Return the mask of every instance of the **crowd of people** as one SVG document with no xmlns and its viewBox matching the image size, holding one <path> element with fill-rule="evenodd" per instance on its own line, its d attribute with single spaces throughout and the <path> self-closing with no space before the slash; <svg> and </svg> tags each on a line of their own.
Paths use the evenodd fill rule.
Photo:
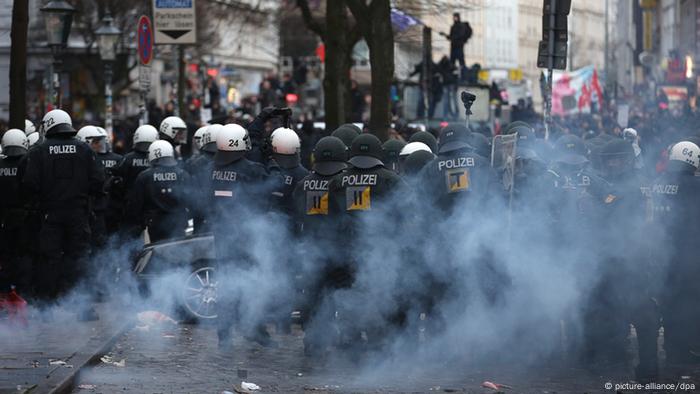
<svg viewBox="0 0 700 394">
<path fill-rule="evenodd" d="M 453 313 L 478 300 L 480 305 L 496 309 L 515 301 L 510 298 L 524 287 L 507 262 L 516 259 L 533 270 L 571 271 L 577 293 L 539 294 L 536 285 L 528 296 L 530 309 L 547 311 L 566 294 L 581 300 L 575 306 L 582 321 L 580 354 L 587 362 L 612 361 L 624 356 L 625 327 L 634 323 L 639 340 L 638 379 L 652 380 L 657 376 L 656 335 L 662 314 L 670 356 L 680 361 L 694 356 L 700 319 L 691 302 L 697 294 L 693 253 L 695 247 L 700 137 L 679 118 L 656 117 L 640 111 L 631 115 L 631 128 L 620 128 L 608 114 L 558 120 L 545 140 L 541 127 L 518 121 L 508 124 L 495 139 L 488 128 L 473 129 L 453 122 L 434 133 L 402 127 L 386 142 L 350 123 L 317 136 L 304 150 L 304 134 L 290 129 L 290 109 L 267 107 L 249 122 L 204 125 L 188 138 L 188 125 L 175 115 L 164 118 L 158 128 L 145 124 L 134 129 L 130 151 L 123 156 L 112 153 L 110 135 L 100 127 L 87 125 L 75 131 L 70 115 L 60 109 L 48 112 L 37 129 L 28 120 L 25 130 L 10 129 L 3 134 L 0 173 L 3 258 L 0 271 L 5 289 L 11 284 L 42 302 L 54 302 L 87 276 L 85 261 L 111 237 L 133 241 L 146 229 L 152 243 L 184 237 L 191 219 L 194 234 L 214 233 L 218 276 L 218 337 L 223 349 L 232 346 L 231 327 L 240 325 L 246 306 L 235 280 L 271 252 L 277 265 L 265 280 L 287 286 L 300 271 L 306 273 L 302 297 L 275 299 L 263 307 L 264 315 L 246 330 L 251 339 L 268 346 L 272 341 L 264 323 L 282 320 L 294 306 L 301 308 L 306 352 L 314 353 L 360 340 L 379 345 L 387 335 L 413 326 L 415 311 L 429 318 L 432 331 L 448 331 Z M 345 307 L 348 315 L 337 343 L 330 338 L 330 326 L 339 308 Z M 97 318 L 90 309 L 81 313 L 81 319 Z M 193 142 L 189 158 L 184 154 L 188 139 Z M 674 133 L 658 134 L 661 123 Z"/>
</svg>

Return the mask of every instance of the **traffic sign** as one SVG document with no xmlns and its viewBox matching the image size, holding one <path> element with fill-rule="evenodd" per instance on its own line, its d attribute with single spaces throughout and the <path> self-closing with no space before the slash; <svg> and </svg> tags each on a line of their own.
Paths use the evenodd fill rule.
<svg viewBox="0 0 700 394">
<path fill-rule="evenodd" d="M 149 17 L 142 15 L 139 20 L 137 29 L 138 45 L 138 52 L 141 65 L 148 65 L 151 63 L 153 56 L 153 31 L 151 22 Z"/>
<path fill-rule="evenodd" d="M 153 7 L 155 38 L 155 43 L 159 45 L 164 44 L 196 44 L 196 31 L 195 0 L 153 0 Z"/>
<path fill-rule="evenodd" d="M 150 90 L 151 84 L 151 66 L 140 65 L 138 69 L 139 73 L 139 84 L 140 90 L 146 92 Z"/>
</svg>

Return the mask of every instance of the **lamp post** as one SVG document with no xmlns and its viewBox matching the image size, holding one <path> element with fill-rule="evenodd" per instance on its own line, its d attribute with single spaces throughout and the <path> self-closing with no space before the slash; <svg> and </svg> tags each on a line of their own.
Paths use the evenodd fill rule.
<svg viewBox="0 0 700 394">
<path fill-rule="evenodd" d="M 100 27 L 95 32 L 99 49 L 100 56 L 103 62 L 105 71 L 105 128 L 108 133 L 112 133 L 112 90 L 111 86 L 112 82 L 112 64 L 116 57 L 116 45 L 120 35 L 121 31 L 113 25 L 113 19 L 108 12 L 102 19 Z"/>
<path fill-rule="evenodd" d="M 44 16 L 47 39 L 47 44 L 50 48 L 53 56 L 51 89 L 52 104 L 55 108 L 59 108 L 61 104 L 60 86 L 61 56 L 66 46 L 70 31 L 75 10 L 72 6 L 65 1 L 61 0 L 51 0 L 45 6 L 40 9 Z"/>
</svg>

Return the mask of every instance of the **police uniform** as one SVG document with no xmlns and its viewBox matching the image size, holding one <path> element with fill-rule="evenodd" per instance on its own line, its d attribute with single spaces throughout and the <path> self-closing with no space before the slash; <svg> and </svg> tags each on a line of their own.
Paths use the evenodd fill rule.
<svg viewBox="0 0 700 394">
<path fill-rule="evenodd" d="M 114 175 L 121 178 L 120 186 L 120 190 L 113 189 L 116 194 L 122 198 L 130 194 L 137 177 L 141 172 L 149 168 L 150 166 L 147 152 L 138 151 L 134 150 L 124 155 L 120 163 L 113 170 Z"/>
<path fill-rule="evenodd" d="M 697 282 L 700 277 L 700 267 L 697 263 L 697 240 L 700 233 L 700 225 L 694 218 L 700 217 L 700 206 L 697 200 L 700 195 L 700 178 L 694 176 L 695 168 L 684 163 L 671 161 L 667 172 L 659 177 L 650 185 L 649 190 L 653 203 L 654 226 L 659 233 L 658 241 L 662 243 L 660 249 L 667 251 L 663 257 L 669 260 L 665 284 L 662 289 L 660 300 L 662 306 L 667 352 L 670 361 L 686 363 L 693 360 L 689 350 L 700 350 L 700 314 L 693 301 L 700 298 Z"/>
<path fill-rule="evenodd" d="M 446 213 L 451 213 L 457 209 L 461 212 L 478 211 L 491 203 L 502 202 L 497 196 L 502 194 L 497 175 L 486 159 L 471 151 L 469 143 L 469 133 L 464 126 L 454 125 L 444 129 L 441 135 L 439 153 L 437 157 L 423 169 L 422 174 L 424 193 L 431 202 Z"/>
<path fill-rule="evenodd" d="M 252 240 L 250 223 L 268 210 L 273 203 L 273 193 L 281 182 L 278 177 L 269 175 L 262 164 L 250 161 L 245 158 L 246 151 L 238 139 L 234 151 L 223 151 L 219 139 L 228 149 L 227 137 L 222 130 L 217 137 L 217 151 L 211 172 L 209 194 L 214 217 L 217 219 L 212 223 L 219 271 L 223 273 L 217 303 L 217 330 L 220 346 L 225 347 L 230 346 L 230 329 L 239 316 L 239 297 L 229 290 L 235 287 L 226 283 L 226 271 L 245 268 L 255 264 L 254 257 L 249 250 Z M 269 336 L 266 332 L 264 326 L 260 325 L 256 329 L 254 339 L 262 343 L 269 341 Z"/>
<path fill-rule="evenodd" d="M 112 152 L 106 152 L 104 153 L 97 153 L 97 159 L 104 171 L 105 177 L 105 184 L 103 194 L 95 199 L 93 206 L 93 212 L 94 216 L 91 222 L 91 227 L 95 244 L 100 246 L 105 244 L 107 236 L 117 231 L 122 215 L 122 199 L 113 198 L 112 189 L 114 176 L 113 171 L 122 160 L 122 156 Z"/>
<path fill-rule="evenodd" d="M 140 173 L 136 179 L 128 203 L 127 211 L 133 218 L 134 222 L 140 222 L 142 227 L 147 227 L 151 242 L 161 241 L 165 239 L 184 236 L 189 216 L 188 210 L 190 203 L 191 184 L 189 175 L 176 165 L 161 165 L 155 164 L 151 167 Z"/>
<path fill-rule="evenodd" d="M 209 198 L 208 192 L 210 187 L 210 176 L 213 164 L 214 153 L 209 152 L 204 150 L 200 150 L 200 154 L 189 159 L 185 164 L 186 171 L 190 174 L 194 187 L 193 193 L 198 194 L 197 203 L 192 206 L 193 210 L 193 233 L 198 234 L 210 231 L 209 219 L 204 204 Z"/>
<path fill-rule="evenodd" d="M 31 260 L 25 255 L 29 253 L 29 233 L 30 229 L 27 224 L 28 214 L 27 198 L 21 190 L 21 182 L 25 171 L 26 159 L 24 155 L 0 157 L 0 190 L 4 191 L 0 195 L 0 246 L 3 251 L 3 259 L 0 263 L 0 292 L 7 292 L 10 285 L 18 286 L 21 292 L 29 288 L 31 281 Z"/>
<path fill-rule="evenodd" d="M 69 290 L 83 272 L 83 260 L 90 251 L 89 204 L 91 198 L 101 194 L 104 183 L 104 173 L 100 166 L 95 154 L 87 145 L 73 138 L 75 132 L 69 123 L 52 124 L 47 131 L 45 141 L 29 151 L 27 157 L 26 172 L 23 178 L 23 185 L 31 196 L 36 198 L 42 214 L 42 220 L 39 238 L 42 258 L 35 270 L 37 274 L 36 285 L 42 296 L 53 299 L 63 292 Z"/>
<path fill-rule="evenodd" d="M 648 243 L 643 242 L 650 230 L 648 213 L 651 201 L 642 188 L 643 184 L 634 170 L 634 153 L 630 143 L 616 139 L 607 143 L 600 151 L 603 178 L 607 182 L 598 184 L 593 183 L 587 188 L 594 201 L 593 211 L 596 233 L 592 235 L 592 243 L 607 246 L 599 250 L 595 260 L 599 265 L 599 278 L 592 288 L 590 297 L 584 309 L 584 342 L 585 346 L 584 359 L 589 362 L 619 362 L 624 360 L 625 350 L 625 340 L 630 322 L 635 325 L 639 346 L 639 364 L 636 369 L 637 381 L 652 380 L 657 376 L 656 339 L 659 326 L 658 312 L 654 299 L 656 290 L 652 279 L 653 263 Z"/>
<path fill-rule="evenodd" d="M 387 229 L 382 226 L 391 223 L 391 228 L 401 228 L 401 219 L 399 207 L 393 199 L 402 193 L 407 191 L 408 187 L 396 173 L 385 168 L 382 161 L 383 151 L 380 141 L 374 135 L 366 133 L 356 137 L 351 146 L 351 157 L 348 162 L 352 167 L 346 171 L 335 176 L 329 183 L 329 212 L 333 220 L 338 222 L 339 232 L 346 241 L 336 247 L 337 254 L 331 264 L 334 268 L 331 275 L 328 279 L 332 288 L 351 288 L 355 280 L 355 274 L 360 265 L 365 264 L 362 254 L 366 249 L 365 243 L 379 236 L 385 236 Z M 344 331 L 341 335 L 344 343 L 357 341 L 362 330 L 367 331 L 368 341 L 373 342 L 382 338 L 383 321 L 361 327 L 356 325 L 361 319 L 353 317 L 361 315 L 364 311 L 353 308 L 339 313 L 346 316 Z M 371 224 L 367 220 L 378 220 Z"/>
<path fill-rule="evenodd" d="M 301 224 L 298 219 L 294 204 L 294 193 L 295 187 L 299 181 L 309 175 L 309 171 L 299 163 L 299 159 L 297 156 L 295 165 L 280 165 L 280 155 L 274 155 L 268 165 L 268 172 L 273 173 L 278 175 L 281 182 L 277 190 L 279 194 L 277 210 L 284 215 L 289 224 L 288 228 L 294 236 L 299 234 Z"/>
<path fill-rule="evenodd" d="M 329 215 L 329 184 L 334 177 L 346 169 L 347 149 L 342 140 L 336 137 L 329 136 L 321 139 L 316 145 L 313 152 L 314 164 L 313 171 L 297 183 L 293 194 L 298 220 L 301 224 L 302 244 L 302 250 L 309 248 L 320 251 L 334 250 L 333 244 L 339 233 L 335 226 L 335 221 Z M 306 298 L 302 301 L 301 316 L 305 334 L 304 338 L 305 350 L 308 353 L 324 348 L 329 344 L 326 330 L 331 321 L 331 316 L 317 316 L 317 311 L 323 300 L 328 287 L 333 284 L 332 279 L 335 275 L 328 258 L 318 257 L 315 261 L 311 261 L 312 271 L 315 275 L 311 277 L 304 277 Z M 312 253 L 304 259 L 314 258 L 318 254 Z"/>
</svg>

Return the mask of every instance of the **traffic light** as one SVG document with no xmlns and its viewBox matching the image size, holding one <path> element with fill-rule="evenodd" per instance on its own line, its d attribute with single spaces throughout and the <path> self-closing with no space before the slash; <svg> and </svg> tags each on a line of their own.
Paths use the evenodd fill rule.
<svg viewBox="0 0 700 394">
<path fill-rule="evenodd" d="M 541 68 L 566 69 L 567 54 L 568 48 L 568 17 L 571 7 L 571 0 L 544 0 L 543 5 L 543 20 L 542 39 L 539 44 L 537 66 Z"/>
</svg>

